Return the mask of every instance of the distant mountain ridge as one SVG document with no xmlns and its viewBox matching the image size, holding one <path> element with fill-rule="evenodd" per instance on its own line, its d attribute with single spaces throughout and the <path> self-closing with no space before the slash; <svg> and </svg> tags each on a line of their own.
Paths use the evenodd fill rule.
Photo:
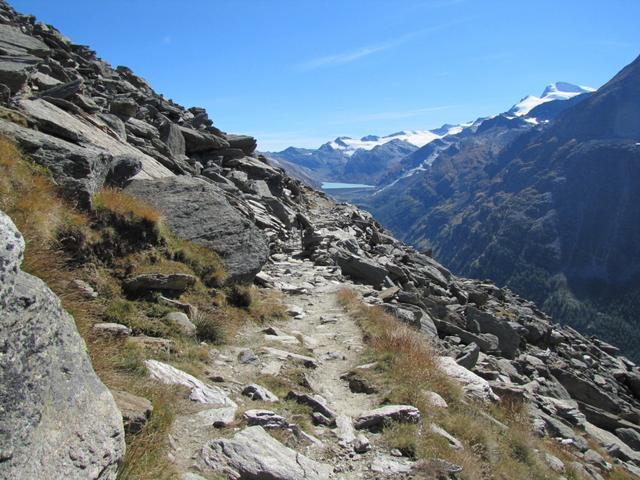
<svg viewBox="0 0 640 480">
<path fill-rule="evenodd" d="M 508 122 L 518 118 L 522 119 L 519 123 L 530 126 L 547 121 L 564 109 L 560 105 L 568 100 L 576 101 L 584 95 L 592 93 L 595 89 L 563 82 L 557 82 L 546 87 L 540 97 L 527 96 L 504 113 L 457 125 L 445 124 L 438 128 L 430 130 L 413 130 L 401 131 L 385 136 L 368 135 L 359 139 L 343 136 L 327 142 L 316 149 L 291 147 L 279 152 L 267 152 L 266 155 L 296 178 L 318 187 L 323 181 L 354 183 L 366 183 L 383 187 L 410 173 L 414 169 L 420 169 L 422 161 L 430 157 L 425 157 L 420 161 L 416 161 L 416 152 L 436 150 L 443 145 L 449 145 L 449 138 L 476 133 L 477 128 L 488 128 L 493 123 Z"/>
</svg>

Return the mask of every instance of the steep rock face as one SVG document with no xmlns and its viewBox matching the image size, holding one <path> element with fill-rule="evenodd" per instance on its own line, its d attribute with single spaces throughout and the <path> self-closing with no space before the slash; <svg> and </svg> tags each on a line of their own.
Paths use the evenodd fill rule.
<svg viewBox="0 0 640 480">
<path fill-rule="evenodd" d="M 203 180 L 191 177 L 183 176 L 154 180 L 135 180 L 127 187 L 126 191 L 149 202 L 160 210 L 173 231 L 181 237 L 210 248 L 217 252 L 223 260 L 229 274 L 229 281 L 244 281 L 251 280 L 267 261 L 269 249 L 265 235 L 247 218 L 242 216 L 239 211 L 231 206 L 220 188 Z"/>
<path fill-rule="evenodd" d="M 435 256 L 459 273 L 475 277 L 487 277 L 536 301 L 558 318 L 584 330 L 599 334 L 625 348 L 626 353 L 638 356 L 635 322 L 640 259 L 640 207 L 631 200 L 639 195 L 640 175 L 640 108 L 639 99 L 640 59 L 637 59 L 597 92 L 579 97 L 547 125 L 524 130 L 496 127 L 457 143 L 442 151 L 430 168 L 383 191 L 368 202 L 373 212 L 404 239 L 423 248 L 433 247 Z"/>
<path fill-rule="evenodd" d="M 42 281 L 20 270 L 24 242 L 12 222 L 4 213 L 0 212 L 0 349 L 2 353 L 0 364 L 0 477 L 23 479 L 43 478 L 100 479 L 114 479 L 119 462 L 124 454 L 124 434 L 121 416 L 111 394 L 94 373 L 83 343 L 70 316 L 62 308 L 59 300 Z"/>
</svg>

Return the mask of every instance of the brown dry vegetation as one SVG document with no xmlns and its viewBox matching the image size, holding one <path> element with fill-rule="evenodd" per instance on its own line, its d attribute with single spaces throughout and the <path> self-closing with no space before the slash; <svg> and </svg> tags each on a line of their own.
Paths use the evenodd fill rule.
<svg viewBox="0 0 640 480">
<path fill-rule="evenodd" d="M 73 315 L 79 330 L 87 345 L 94 369 L 103 382 L 112 390 L 123 390 L 148 398 L 154 406 L 152 417 L 140 433 L 127 436 L 127 452 L 119 474 L 120 479 L 152 480 L 176 478 L 176 474 L 167 456 L 167 435 L 174 417 L 187 403 L 184 391 L 148 380 L 144 359 L 153 358 L 170 363 L 194 375 L 203 377 L 212 347 L 199 342 L 219 343 L 232 338 L 243 323 L 284 317 L 285 310 L 277 296 L 261 293 L 250 289 L 251 303 L 245 308 L 236 308 L 228 303 L 223 292 L 209 289 L 221 284 L 226 275 L 220 258 L 212 251 L 176 237 L 163 224 L 160 214 L 150 206 L 115 189 L 103 190 L 93 198 L 93 212 L 79 212 L 58 196 L 55 185 L 46 170 L 25 158 L 12 142 L 0 137 L 0 209 L 10 216 L 25 238 L 26 246 L 23 270 L 42 278 L 61 299 L 65 308 Z M 163 318 L 169 309 L 158 304 L 153 297 L 133 300 L 124 297 L 121 280 L 132 273 L 168 271 L 190 273 L 200 277 L 197 286 L 178 299 L 198 307 L 200 321 L 217 326 L 203 338 L 188 338 Z M 98 337 L 93 334 L 91 325 L 103 321 L 112 321 L 129 325 L 136 333 L 167 338 L 174 342 L 175 350 L 170 352 L 142 349 L 129 340 Z M 69 282 L 78 278 L 89 282 L 100 293 L 96 301 L 87 300 Z M 136 235 L 122 236 L 120 229 Z"/>
<path fill-rule="evenodd" d="M 458 385 L 439 370 L 436 360 L 439 352 L 427 337 L 389 315 L 382 308 L 365 305 L 354 290 L 344 289 L 338 293 L 338 300 L 356 320 L 364 332 L 367 348 L 363 361 L 378 362 L 372 380 L 385 387 L 385 402 L 411 404 L 419 408 L 424 418 L 421 425 L 393 425 L 385 429 L 382 438 L 389 448 L 397 448 L 406 455 L 421 461 L 416 478 L 433 478 L 437 473 L 429 461 L 435 458 L 445 459 L 463 467 L 462 478 L 470 480 L 490 479 L 509 480 L 543 480 L 560 478 L 546 465 L 541 453 L 547 451 L 559 457 L 568 465 L 577 459 L 571 452 L 552 440 L 542 440 L 532 433 L 525 405 L 520 402 L 507 400 L 496 406 L 489 406 L 465 400 Z M 436 423 L 462 442 L 464 450 L 454 451 L 443 438 L 432 433 L 429 428 L 431 423 Z M 446 409 L 435 409 L 428 404 L 423 394 L 427 390 L 439 393 L 450 406 Z M 626 480 L 633 477 L 621 470 L 615 469 L 608 475 L 609 480 Z M 578 473 L 567 471 L 567 479 L 582 480 Z M 508 426 L 506 431 L 494 423 L 489 415 Z"/>
</svg>

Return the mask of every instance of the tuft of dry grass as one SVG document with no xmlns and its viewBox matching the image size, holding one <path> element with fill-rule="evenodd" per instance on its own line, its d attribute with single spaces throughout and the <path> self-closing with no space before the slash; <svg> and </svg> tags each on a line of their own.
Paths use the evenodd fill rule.
<svg viewBox="0 0 640 480">
<path fill-rule="evenodd" d="M 100 211 L 104 210 L 130 220 L 144 220 L 153 224 L 159 224 L 161 217 L 159 211 L 147 203 L 118 189 L 112 188 L 105 188 L 94 195 L 92 203 L 94 210 Z"/>
<path fill-rule="evenodd" d="M 432 459 L 445 459 L 464 468 L 459 478 L 470 480 L 544 480 L 560 478 L 545 463 L 539 452 L 545 451 L 545 442 L 533 435 L 525 405 L 510 400 L 493 407 L 467 401 L 463 397 L 460 387 L 439 370 L 437 362 L 438 351 L 426 336 L 389 315 L 379 307 L 372 307 L 363 303 L 356 292 L 345 289 L 338 292 L 338 301 L 362 328 L 367 346 L 366 361 L 378 361 L 378 366 L 373 374 L 386 387 L 386 402 L 411 404 L 419 408 L 423 417 L 422 425 L 389 425 L 383 432 L 383 441 L 390 448 L 396 448 L 420 461 L 415 478 L 437 478 L 437 464 Z M 452 450 L 445 439 L 430 431 L 430 423 L 436 423 L 459 440 L 464 446 L 464 450 Z M 423 394 L 425 390 L 435 391 L 447 400 L 450 408 L 435 410 L 427 404 Z M 509 426 L 505 432 L 487 417 L 487 413 Z"/>
<path fill-rule="evenodd" d="M 424 391 L 429 390 L 439 393 L 449 402 L 457 402 L 461 397 L 461 388 L 440 370 L 437 363 L 438 351 L 426 336 L 388 314 L 381 308 L 376 306 L 372 307 L 362 303 L 356 293 L 346 288 L 338 292 L 338 301 L 356 320 L 363 330 L 367 344 L 370 350 L 368 360 L 375 359 L 384 371 L 384 377 L 392 382 L 388 400 L 395 403 L 407 403 L 419 406 L 424 402 Z"/>
</svg>

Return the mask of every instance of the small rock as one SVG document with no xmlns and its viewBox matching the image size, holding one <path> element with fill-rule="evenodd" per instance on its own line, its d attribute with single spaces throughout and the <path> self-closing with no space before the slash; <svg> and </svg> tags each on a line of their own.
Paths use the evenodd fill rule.
<svg viewBox="0 0 640 480">
<path fill-rule="evenodd" d="M 367 452 L 371 450 L 372 448 L 371 444 L 366 436 L 362 434 L 358 434 L 353 444 L 353 448 L 356 453 L 362 454 Z"/>
<path fill-rule="evenodd" d="M 259 385 L 255 384 L 250 384 L 243 389 L 242 394 L 256 401 L 260 401 L 272 403 L 279 400 L 277 396 L 267 389 Z"/>
<path fill-rule="evenodd" d="M 139 432 L 146 423 L 152 413 L 153 407 L 150 401 L 145 398 L 134 395 L 127 392 L 114 390 L 112 393 L 115 401 L 122 415 L 124 427 L 126 432 L 132 434 Z"/>
<path fill-rule="evenodd" d="M 300 363 L 309 368 L 314 368 L 314 369 L 318 367 L 318 361 L 313 358 L 285 351 L 273 348 L 266 347 L 262 349 L 266 353 L 274 357 L 284 361 L 288 360 L 296 363 Z"/>
<path fill-rule="evenodd" d="M 91 300 L 98 298 L 98 293 L 86 282 L 79 279 L 75 279 L 70 282 L 71 286 L 81 293 L 84 298 Z"/>
<path fill-rule="evenodd" d="M 105 336 L 121 337 L 125 337 L 131 335 L 131 329 L 124 325 L 115 323 L 106 322 L 104 323 L 98 323 L 93 325 L 92 329 L 95 334 Z"/>
<path fill-rule="evenodd" d="M 291 400 L 301 404 L 309 406 L 314 412 L 318 412 L 331 421 L 331 423 L 335 423 L 336 413 L 331 410 L 326 404 L 326 400 L 318 395 L 311 396 L 307 394 L 291 391 L 286 395 L 286 400 Z"/>
<path fill-rule="evenodd" d="M 196 332 L 196 326 L 191 322 L 189 318 L 185 313 L 181 312 L 170 312 L 165 317 L 168 321 L 175 324 L 185 336 L 195 336 Z"/>
<path fill-rule="evenodd" d="M 243 416 L 249 426 L 259 425 L 267 429 L 281 429 L 288 428 L 289 425 L 285 418 L 269 410 L 253 409 L 244 412 Z"/>
<path fill-rule="evenodd" d="M 343 375 L 339 378 L 348 382 L 349 388 L 351 392 L 356 393 L 373 394 L 378 392 L 378 390 L 369 380 L 358 373 L 357 370 L 353 370 Z"/>
<path fill-rule="evenodd" d="M 417 423 L 421 420 L 421 415 L 418 409 L 412 406 L 406 405 L 388 405 L 373 410 L 362 413 L 354 422 L 354 427 L 359 430 L 364 429 L 374 432 L 381 431 L 387 422 L 410 423 Z"/>
<path fill-rule="evenodd" d="M 544 459 L 547 464 L 553 471 L 557 473 L 561 473 L 561 474 L 565 472 L 565 466 L 563 462 L 557 457 L 549 453 L 545 452 L 544 455 Z"/>
<path fill-rule="evenodd" d="M 428 403 L 431 407 L 436 408 L 444 409 L 448 408 L 448 405 L 444 398 L 437 393 L 432 391 L 424 391 L 424 395 Z"/>
<path fill-rule="evenodd" d="M 175 343 L 173 340 L 161 338 L 151 337 L 140 335 L 142 336 L 138 336 L 130 338 L 129 341 L 142 348 L 143 348 L 158 352 L 171 353 L 176 353 L 176 348 Z"/>
<path fill-rule="evenodd" d="M 175 294 L 181 293 L 194 286 L 197 280 L 195 276 L 181 273 L 164 274 L 156 273 L 150 273 L 146 274 L 142 274 L 126 280 L 124 283 L 124 287 L 128 292 L 136 294 L 149 291 L 154 291 L 171 292 Z"/>
<path fill-rule="evenodd" d="M 332 420 L 324 416 L 322 413 L 318 412 L 313 412 L 312 414 L 312 418 L 314 425 L 320 425 L 330 427 L 335 424 L 335 420 Z"/>
<path fill-rule="evenodd" d="M 287 305 L 287 314 L 294 318 L 301 319 L 305 317 L 306 315 L 304 311 L 301 307 L 294 305 Z"/>
<path fill-rule="evenodd" d="M 244 349 L 239 352 L 238 357 L 237 357 L 239 362 L 243 364 L 253 364 L 258 363 L 259 359 L 251 349 Z"/>
</svg>

